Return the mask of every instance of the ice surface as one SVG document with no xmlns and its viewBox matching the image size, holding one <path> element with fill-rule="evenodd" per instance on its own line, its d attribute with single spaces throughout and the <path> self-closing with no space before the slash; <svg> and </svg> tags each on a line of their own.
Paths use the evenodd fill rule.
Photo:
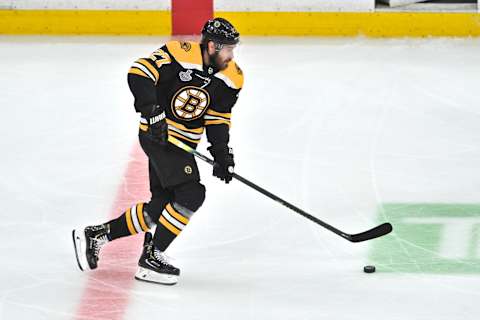
<svg viewBox="0 0 480 320">
<path fill-rule="evenodd" d="M 445 227 L 441 223 L 401 234 L 402 228 L 418 222 L 418 216 L 408 218 L 393 235 L 366 243 L 351 244 L 237 182 L 226 186 L 211 177 L 209 166 L 199 163 L 207 190 L 207 201 L 167 252 L 182 270 L 181 282 L 173 288 L 130 281 L 140 250 L 122 250 L 122 246 L 140 238 L 120 240 L 99 271 L 88 274 L 78 272 L 69 235 L 73 227 L 106 221 L 115 202 L 132 200 L 115 198 L 142 187 L 128 185 L 119 193 L 129 161 L 134 157 L 138 124 L 125 76 L 132 61 L 151 52 L 167 39 L 154 37 L 138 38 L 0 37 L 0 104 L 2 108 L 0 139 L 3 150 L 0 169 L 1 218 L 0 229 L 0 319 L 341 319 L 436 319 L 479 319 L 480 313 L 478 225 L 472 225 L 473 239 L 466 252 L 473 252 L 468 260 L 459 260 L 457 252 L 452 252 L 454 262 L 438 272 L 429 267 L 444 262 L 445 251 L 459 246 L 435 247 L 433 234 Z M 469 209 L 468 215 L 480 215 L 478 208 L 480 184 L 480 94 L 480 39 L 373 40 L 360 38 L 354 39 L 246 38 L 238 50 L 237 59 L 246 76 L 245 86 L 234 112 L 231 144 L 234 148 L 237 172 L 325 221 L 348 232 L 360 232 L 391 218 L 405 206 L 414 205 L 414 213 L 430 210 L 429 204 L 455 204 L 445 212 L 463 216 L 457 208 Z M 363 265 L 378 262 L 376 274 L 363 274 Z M 85 302 L 85 293 L 96 289 L 100 300 Z M 101 305 L 108 305 L 109 313 L 91 316 Z M 404 265 L 394 262 L 398 252 L 404 255 Z M 428 259 L 417 258 L 413 250 L 419 249 Z M 456 272 L 456 267 L 467 265 L 466 272 Z M 451 234 L 466 228 L 448 228 Z M 205 152 L 205 143 L 198 150 Z"/>
</svg>

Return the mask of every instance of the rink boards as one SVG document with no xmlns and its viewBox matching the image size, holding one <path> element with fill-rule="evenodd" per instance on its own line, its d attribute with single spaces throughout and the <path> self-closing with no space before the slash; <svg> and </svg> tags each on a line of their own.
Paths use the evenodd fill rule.
<svg viewBox="0 0 480 320">
<path fill-rule="evenodd" d="M 198 34 L 204 21 L 213 16 L 222 16 L 232 21 L 243 35 L 336 36 L 399 37 L 456 36 L 480 36 L 480 15 L 477 10 L 450 12 L 444 10 L 428 12 L 407 11 L 403 12 L 376 11 L 374 0 L 324 1 L 307 0 L 291 2 L 287 1 L 256 1 L 198 0 L 193 4 L 187 0 L 161 1 L 96 1 L 78 0 L 74 2 L 28 0 L 20 3 L 12 1 L 0 5 L 0 34 L 92 35 L 147 35 Z"/>
</svg>

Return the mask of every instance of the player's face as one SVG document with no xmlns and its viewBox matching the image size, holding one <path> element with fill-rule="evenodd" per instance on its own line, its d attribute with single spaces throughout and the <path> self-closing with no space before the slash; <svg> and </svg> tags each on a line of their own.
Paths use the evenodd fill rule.
<svg viewBox="0 0 480 320">
<path fill-rule="evenodd" d="M 220 51 L 219 51 L 215 62 L 219 69 L 223 70 L 227 68 L 228 64 L 234 57 L 234 50 L 236 46 L 234 45 L 224 45 Z"/>
</svg>

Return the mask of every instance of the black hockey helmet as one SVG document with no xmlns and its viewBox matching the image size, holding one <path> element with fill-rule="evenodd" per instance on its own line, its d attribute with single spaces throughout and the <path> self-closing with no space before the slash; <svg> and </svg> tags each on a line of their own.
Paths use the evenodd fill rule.
<svg viewBox="0 0 480 320">
<path fill-rule="evenodd" d="M 240 34 L 238 32 L 230 22 L 223 18 L 215 18 L 207 21 L 203 27 L 201 34 L 202 34 L 202 43 L 207 43 L 208 41 L 212 41 L 218 45 L 234 45 L 238 43 Z"/>
</svg>

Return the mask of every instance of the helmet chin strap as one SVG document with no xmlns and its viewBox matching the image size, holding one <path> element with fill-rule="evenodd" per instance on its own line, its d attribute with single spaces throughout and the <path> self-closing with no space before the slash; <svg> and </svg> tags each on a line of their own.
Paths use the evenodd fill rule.
<svg viewBox="0 0 480 320">
<path fill-rule="evenodd" d="M 215 53 L 214 53 L 210 55 L 209 54 L 210 66 L 215 69 L 215 71 L 220 69 L 217 63 L 217 58 L 221 49 L 217 49 L 217 44 L 215 44 Z M 219 45 L 222 46 L 223 48 L 223 45 Z"/>
<path fill-rule="evenodd" d="M 206 51 L 208 55 L 209 61 L 209 62 L 208 66 L 212 68 L 214 72 L 218 72 L 216 71 L 220 70 L 220 66 L 217 63 L 217 58 L 220 52 L 224 45 L 216 42 L 212 41 L 214 44 L 215 51 L 213 54 L 209 54 L 208 51 L 208 45 L 204 47 L 202 45 L 202 50 Z"/>
</svg>

